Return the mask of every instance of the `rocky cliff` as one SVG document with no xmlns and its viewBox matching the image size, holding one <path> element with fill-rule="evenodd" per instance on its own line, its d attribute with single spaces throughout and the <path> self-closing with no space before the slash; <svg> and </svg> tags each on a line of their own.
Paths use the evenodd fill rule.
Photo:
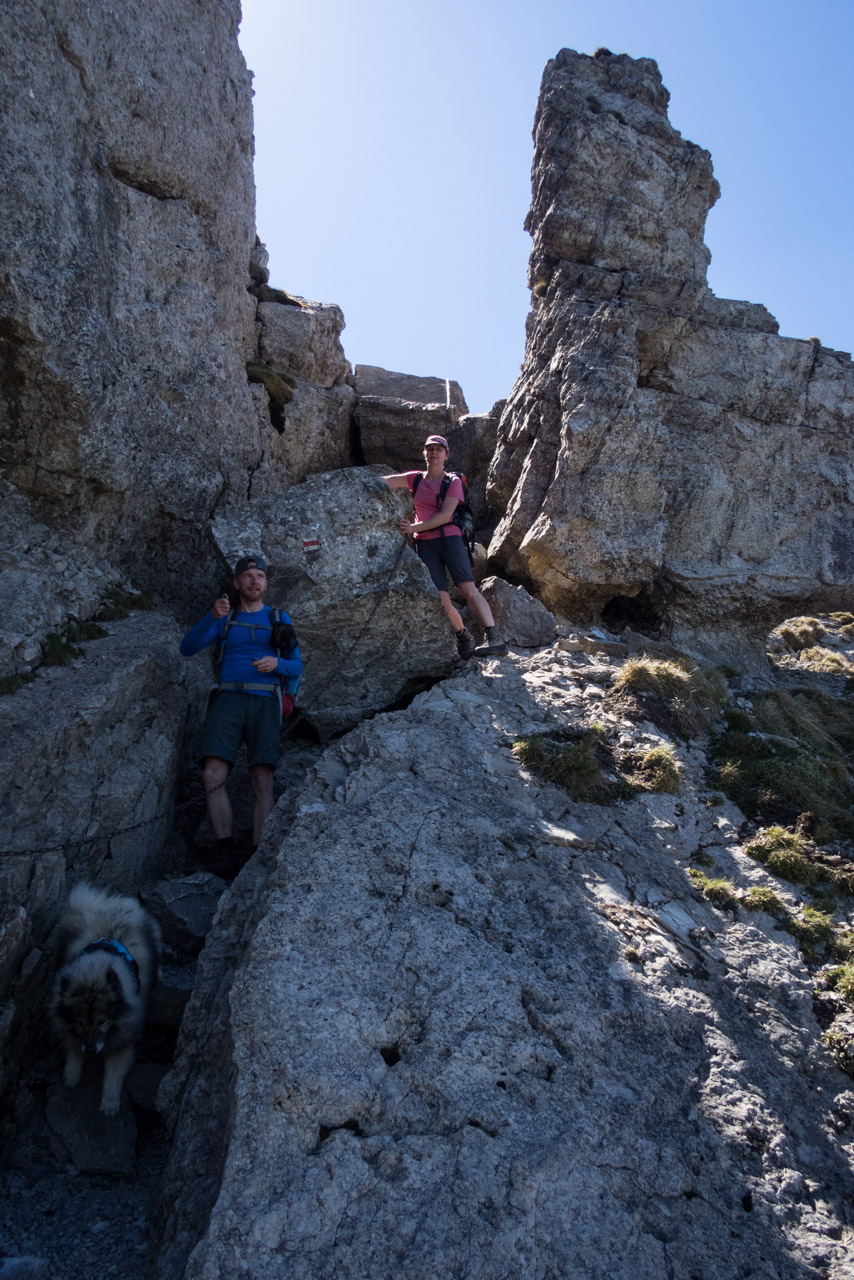
<svg viewBox="0 0 854 1280">
<path fill-rule="evenodd" d="M 708 153 L 682 138 L 666 118 L 668 97 L 655 62 L 601 51 L 591 58 L 564 49 L 545 69 L 535 124 L 530 276 L 532 303 L 524 367 L 503 413 L 489 480 L 489 499 L 500 519 L 489 552 L 505 572 L 534 585 L 549 606 L 582 617 L 607 609 L 613 621 L 642 619 L 698 650 L 744 662 L 762 663 L 761 643 L 776 621 L 810 609 L 850 607 L 854 599 L 854 542 L 852 538 L 854 373 L 849 356 L 822 348 L 818 340 L 778 337 L 776 323 L 762 306 L 714 298 L 705 281 L 709 255 L 702 241 L 706 213 L 719 194 Z"/>
</svg>

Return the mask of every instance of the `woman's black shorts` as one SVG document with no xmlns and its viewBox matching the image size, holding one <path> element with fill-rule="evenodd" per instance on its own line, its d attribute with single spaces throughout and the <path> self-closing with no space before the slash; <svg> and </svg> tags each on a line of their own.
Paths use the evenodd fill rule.
<svg viewBox="0 0 854 1280">
<path fill-rule="evenodd" d="M 418 555 L 427 567 L 434 585 L 440 592 L 448 590 L 447 573 L 449 569 L 455 585 L 474 580 L 471 564 L 463 537 L 452 535 L 433 539 L 416 539 L 415 546 Z"/>
</svg>

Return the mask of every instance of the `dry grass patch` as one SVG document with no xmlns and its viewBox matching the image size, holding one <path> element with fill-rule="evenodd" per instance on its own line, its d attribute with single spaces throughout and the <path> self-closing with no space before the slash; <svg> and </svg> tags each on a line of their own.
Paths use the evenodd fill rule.
<svg viewBox="0 0 854 1280">
<path fill-rule="evenodd" d="M 777 632 L 793 651 L 799 652 L 818 643 L 826 634 L 825 628 L 817 618 L 803 616 L 790 619 L 785 623 L 777 628 Z"/>
<path fill-rule="evenodd" d="M 668 744 L 662 744 L 653 748 L 644 755 L 631 776 L 631 781 L 644 790 L 657 793 L 678 794 L 681 784 L 681 774 L 673 747 Z"/>
<path fill-rule="evenodd" d="M 630 659 L 624 663 L 605 699 L 606 705 L 615 704 L 620 711 L 638 714 L 650 720 L 668 733 L 674 733 L 687 740 L 706 732 L 713 726 L 729 696 L 724 679 L 717 673 L 703 671 L 687 659 L 662 660 L 642 657 Z"/>
<path fill-rule="evenodd" d="M 824 673 L 835 674 L 854 677 L 854 665 L 843 655 L 821 646 L 814 646 L 803 649 L 799 655 L 799 660 L 807 665 L 813 670 Z"/>
<path fill-rule="evenodd" d="M 619 775 L 612 751 L 597 728 L 591 728 L 585 731 L 550 735 L 538 734 L 515 742 L 512 749 L 518 760 L 534 774 L 565 789 L 574 801 L 610 804 L 618 800 L 631 798 L 636 791 L 625 778 Z"/>
</svg>

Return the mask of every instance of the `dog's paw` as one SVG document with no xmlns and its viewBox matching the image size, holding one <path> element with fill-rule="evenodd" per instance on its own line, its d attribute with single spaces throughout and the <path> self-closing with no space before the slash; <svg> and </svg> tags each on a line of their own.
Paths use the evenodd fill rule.
<svg viewBox="0 0 854 1280">
<path fill-rule="evenodd" d="M 76 1062 L 66 1062 L 63 1075 L 63 1081 L 66 1087 L 73 1088 L 79 1083 L 82 1073 L 82 1063 Z"/>
<path fill-rule="evenodd" d="M 102 1096 L 100 1107 L 100 1111 L 107 1116 L 115 1115 L 118 1111 L 120 1106 L 120 1097 L 107 1096 L 106 1094 Z"/>
</svg>

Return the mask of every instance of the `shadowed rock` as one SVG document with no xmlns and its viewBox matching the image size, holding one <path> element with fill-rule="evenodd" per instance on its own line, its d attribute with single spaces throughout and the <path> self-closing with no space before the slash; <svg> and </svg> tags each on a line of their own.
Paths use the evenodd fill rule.
<svg viewBox="0 0 854 1280">
<path fill-rule="evenodd" d="M 103 1062 L 88 1064 L 80 1084 L 71 1090 L 60 1082 L 50 1086 L 47 1093 L 46 1117 L 51 1130 L 67 1149 L 68 1157 L 80 1173 L 128 1173 L 132 1170 L 136 1141 L 136 1124 L 131 1106 L 123 1092 L 120 1109 L 115 1115 L 107 1116 L 100 1111 Z"/>
</svg>

